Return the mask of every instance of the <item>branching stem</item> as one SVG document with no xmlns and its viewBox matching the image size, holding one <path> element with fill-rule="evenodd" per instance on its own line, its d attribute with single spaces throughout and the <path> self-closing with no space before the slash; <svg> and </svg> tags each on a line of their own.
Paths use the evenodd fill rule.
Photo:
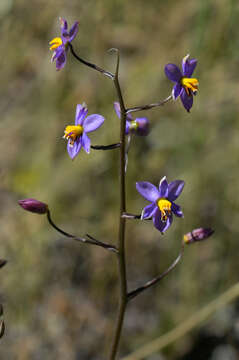
<svg viewBox="0 0 239 360">
<path fill-rule="evenodd" d="M 108 250 L 113 252 L 118 253 L 118 251 L 116 247 L 114 246 L 100 241 L 87 234 L 88 240 L 87 238 L 79 237 L 76 236 L 68 233 L 58 227 L 53 221 L 50 214 L 50 212 L 48 209 L 47 214 L 47 218 L 50 225 L 56 230 L 63 235 L 76 241 L 77 241 L 88 244 L 99 246 L 104 248 Z"/>
<path fill-rule="evenodd" d="M 137 296 L 141 293 L 146 290 L 152 286 L 157 284 L 165 277 L 174 269 L 181 259 L 183 255 L 184 251 L 184 243 L 182 243 L 181 249 L 177 257 L 173 262 L 163 273 L 151 280 L 147 282 L 142 286 L 137 288 L 134 290 L 130 292 L 129 292 L 127 296 L 128 300 L 131 300 Z"/>
<path fill-rule="evenodd" d="M 91 145 L 91 148 L 95 150 L 110 150 L 118 148 L 120 148 L 120 143 L 114 143 L 116 144 L 104 145 Z"/>
<path fill-rule="evenodd" d="M 72 54 L 78 61 L 91 68 L 95 70 L 112 79 L 113 81 L 114 77 L 114 74 L 101 68 L 96 65 L 85 60 L 78 56 L 74 50 L 74 49 L 71 43 L 69 43 L 70 50 Z"/>
<path fill-rule="evenodd" d="M 146 110 L 153 109 L 151 108 L 162 106 L 168 102 L 172 99 L 172 95 L 169 96 L 163 100 L 156 103 L 149 104 L 141 106 L 130 108 L 126 109 L 126 114 L 133 113 L 131 112 L 136 112 Z"/>
</svg>

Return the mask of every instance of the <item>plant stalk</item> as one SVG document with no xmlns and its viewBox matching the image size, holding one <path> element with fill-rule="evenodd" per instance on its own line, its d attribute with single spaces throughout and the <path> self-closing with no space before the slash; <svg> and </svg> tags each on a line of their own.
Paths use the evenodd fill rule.
<svg viewBox="0 0 239 360">
<path fill-rule="evenodd" d="M 120 288 L 120 300 L 117 321 L 112 345 L 109 359 L 114 360 L 116 356 L 118 348 L 122 330 L 123 323 L 127 302 L 127 281 L 126 274 L 125 251 L 125 229 L 126 219 L 121 216 L 126 210 L 126 202 L 125 179 L 125 153 L 126 145 L 125 138 L 126 116 L 126 111 L 118 78 L 119 62 L 119 54 L 117 50 L 117 63 L 115 75 L 113 79 L 119 101 L 121 113 L 120 140 L 120 169 L 119 173 L 120 181 L 120 205 L 119 224 L 118 247 L 118 264 L 119 268 Z"/>
</svg>

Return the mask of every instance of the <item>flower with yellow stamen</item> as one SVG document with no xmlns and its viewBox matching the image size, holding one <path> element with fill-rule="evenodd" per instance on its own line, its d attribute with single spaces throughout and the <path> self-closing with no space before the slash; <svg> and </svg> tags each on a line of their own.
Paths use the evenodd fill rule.
<svg viewBox="0 0 239 360">
<path fill-rule="evenodd" d="M 151 202 L 151 204 L 146 206 L 143 210 L 141 215 L 141 219 L 147 219 L 152 218 L 155 227 L 162 233 L 163 233 L 169 228 L 172 223 L 173 218 L 173 214 L 179 217 L 183 217 L 183 214 L 179 205 L 174 202 L 183 190 L 184 185 L 184 181 L 176 180 L 168 184 L 166 177 L 163 177 L 161 180 L 158 188 L 152 184 L 148 182 L 137 182 L 136 187 L 137 191 L 147 200 Z"/>
<path fill-rule="evenodd" d="M 189 59 L 189 54 L 183 58 L 182 63 L 182 71 L 174 64 L 167 64 L 165 67 L 165 73 L 168 78 L 175 83 L 172 92 L 172 96 L 175 101 L 179 95 L 183 105 L 188 112 L 189 112 L 193 104 L 193 97 L 197 92 L 199 83 L 198 79 L 191 77 L 195 68 L 197 64 L 197 59 Z"/>
<path fill-rule="evenodd" d="M 51 40 L 49 44 L 51 45 L 50 50 L 54 51 L 52 58 L 52 63 L 55 59 L 56 61 L 56 69 L 59 70 L 63 68 L 65 66 L 66 62 L 66 54 L 68 50 L 68 44 L 72 42 L 76 35 L 78 31 L 79 24 L 76 21 L 69 31 L 68 30 L 68 26 L 66 20 L 62 18 L 60 18 L 61 30 L 61 37 L 56 37 Z"/>
<path fill-rule="evenodd" d="M 64 138 L 68 140 L 67 147 L 68 153 L 72 160 L 77 156 L 82 147 L 83 147 L 87 154 L 88 152 L 89 154 L 91 143 L 90 139 L 87 135 L 88 133 L 94 131 L 102 125 L 104 121 L 104 117 L 100 115 L 96 114 L 91 115 L 87 117 L 88 110 L 85 104 L 78 104 L 76 110 L 75 125 L 69 125 L 65 127 L 63 139 Z"/>
</svg>

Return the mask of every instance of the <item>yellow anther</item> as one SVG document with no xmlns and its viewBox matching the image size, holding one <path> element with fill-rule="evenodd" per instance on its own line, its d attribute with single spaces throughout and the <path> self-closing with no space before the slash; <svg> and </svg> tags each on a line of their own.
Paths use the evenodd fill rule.
<svg viewBox="0 0 239 360">
<path fill-rule="evenodd" d="M 70 145 L 72 145 L 72 147 L 75 141 L 76 141 L 77 137 L 81 136 L 83 132 L 83 127 L 80 125 L 67 125 L 64 131 L 64 136 L 62 136 L 68 140 L 69 138 L 70 140 Z"/>
<path fill-rule="evenodd" d="M 50 50 L 54 50 L 58 48 L 58 47 L 62 45 L 62 43 L 63 43 L 61 38 L 59 37 L 57 37 L 53 39 L 48 43 L 51 45 Z"/>
<path fill-rule="evenodd" d="M 198 89 L 198 85 L 199 85 L 198 79 L 194 78 L 188 78 L 184 77 L 181 79 L 181 83 L 187 93 L 187 95 L 191 95 L 191 92 L 196 93 Z"/>
<path fill-rule="evenodd" d="M 137 130 L 139 125 L 137 121 L 136 123 L 135 119 L 134 121 L 131 121 L 130 124 L 130 130 L 132 131 L 136 131 Z"/>
<path fill-rule="evenodd" d="M 168 216 L 171 214 L 171 207 L 172 205 L 170 201 L 164 198 L 160 198 L 157 202 L 158 207 L 161 212 L 161 219 L 163 222 L 167 221 Z"/>
</svg>

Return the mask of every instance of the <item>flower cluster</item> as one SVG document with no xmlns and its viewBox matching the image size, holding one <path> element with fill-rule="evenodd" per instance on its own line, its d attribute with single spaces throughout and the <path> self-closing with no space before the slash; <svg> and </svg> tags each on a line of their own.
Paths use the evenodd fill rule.
<svg viewBox="0 0 239 360">
<path fill-rule="evenodd" d="M 173 214 L 179 217 L 184 217 L 179 205 L 174 202 L 183 190 L 184 182 L 180 180 L 176 180 L 168 184 L 165 176 L 160 182 L 158 189 L 152 184 L 148 182 L 140 182 L 136 183 L 136 187 L 139 193 L 147 200 L 152 203 L 145 207 L 142 212 L 142 219 L 152 218 L 155 227 L 163 234 L 172 224 Z M 76 109 L 75 124 L 66 126 L 63 137 L 68 140 L 67 149 L 69 156 L 73 159 L 77 156 L 82 148 L 88 153 L 90 152 L 91 142 L 87 134 L 99 128 L 104 123 L 104 117 L 97 114 L 87 116 L 88 111 L 85 104 L 78 104 Z M 197 59 L 190 59 L 188 54 L 182 61 L 182 71 L 174 64 L 169 63 L 165 67 L 165 73 L 168 78 L 175 83 L 173 87 L 172 94 L 174 101 L 180 96 L 184 108 L 189 112 L 193 104 L 193 97 L 197 92 L 199 83 L 197 79 L 191 77 L 197 64 Z M 68 32 L 68 26 L 66 20 L 61 18 L 61 37 L 54 38 L 50 43 L 50 49 L 54 51 L 52 61 L 56 60 L 56 66 L 57 70 L 63 68 L 66 62 L 66 54 L 70 44 L 75 37 L 78 31 L 78 22 L 76 22 Z M 138 136 L 146 136 L 149 132 L 149 120 L 145 117 L 138 117 L 134 119 L 130 113 L 127 113 L 126 118 L 125 131 L 125 135 L 129 135 L 134 134 Z M 121 118 L 121 112 L 119 102 L 114 102 L 114 108 L 118 118 Z M 40 213 L 37 205 L 36 209 L 33 207 L 31 211 Z M 25 203 L 19 204 L 24 207 Z M 26 206 L 29 208 L 30 203 Z"/>
</svg>

